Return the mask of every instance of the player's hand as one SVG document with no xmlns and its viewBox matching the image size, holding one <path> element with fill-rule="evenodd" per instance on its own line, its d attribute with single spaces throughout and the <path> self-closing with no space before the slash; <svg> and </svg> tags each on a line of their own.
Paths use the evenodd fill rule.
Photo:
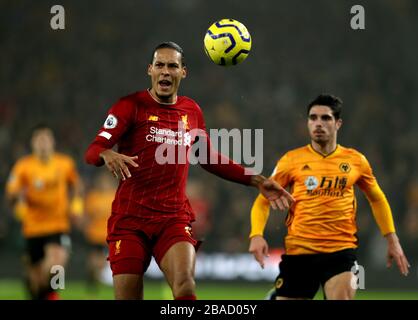
<svg viewBox="0 0 418 320">
<path fill-rule="evenodd" d="M 264 268 L 264 259 L 265 257 L 269 257 L 268 250 L 268 245 L 266 241 L 263 236 L 259 235 L 257 235 L 252 237 L 250 241 L 249 252 L 252 253 L 256 261 L 260 264 L 261 268 L 265 269 Z"/>
<path fill-rule="evenodd" d="M 389 269 L 392 265 L 394 259 L 401 273 L 405 276 L 407 276 L 409 272 L 409 269 L 410 265 L 403 251 L 398 238 L 396 234 L 395 233 L 391 233 L 385 236 L 388 242 L 387 261 L 387 266 Z"/>
<path fill-rule="evenodd" d="M 276 182 L 270 179 L 266 179 L 265 177 L 261 176 L 254 176 L 253 182 L 258 188 L 265 198 L 269 200 L 270 206 L 274 209 L 278 209 L 284 211 L 288 209 L 292 206 L 295 200 L 292 195 L 288 192 Z"/>
<path fill-rule="evenodd" d="M 134 156 L 132 157 L 121 154 L 114 151 L 110 149 L 101 152 L 100 156 L 104 161 L 107 167 L 113 174 L 116 178 L 124 180 L 131 177 L 131 174 L 129 170 L 128 165 L 130 165 L 134 167 L 138 167 L 138 164 L 134 161 L 138 159 L 138 156 Z"/>
</svg>

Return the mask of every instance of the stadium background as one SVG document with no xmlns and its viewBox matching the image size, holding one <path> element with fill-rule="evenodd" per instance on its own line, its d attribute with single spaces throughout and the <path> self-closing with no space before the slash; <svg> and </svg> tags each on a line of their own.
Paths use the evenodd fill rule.
<svg viewBox="0 0 418 320">
<path fill-rule="evenodd" d="M 391 204 L 401 241 L 412 266 L 411 275 L 406 279 L 399 276 L 395 267 L 388 271 L 385 267 L 385 243 L 380 236 L 364 196 L 359 194 L 358 218 L 360 246 L 359 261 L 366 269 L 366 289 L 410 295 L 418 291 L 418 173 L 416 167 L 418 152 L 416 141 L 418 136 L 418 69 L 416 33 L 418 29 L 418 3 L 412 0 L 352 1 L 263 1 L 258 3 L 228 0 L 198 1 L 188 0 L 114 1 L 1 1 L 0 8 L 0 193 L 4 195 L 4 186 L 10 169 L 15 160 L 27 152 L 30 128 L 38 122 L 48 122 L 55 128 L 58 149 L 75 157 L 84 181 L 88 184 L 95 170 L 83 163 L 83 153 L 103 121 L 106 109 L 120 97 L 149 85 L 146 69 L 152 48 L 160 42 L 170 40 L 177 42 L 184 48 L 190 76 L 183 82 L 180 94 L 191 96 L 200 103 L 205 115 L 208 128 L 264 128 L 264 174 L 268 175 L 281 155 L 287 150 L 307 143 L 305 104 L 321 92 L 332 92 L 344 99 L 343 126 L 338 139 L 341 144 L 357 148 L 367 156 Z M 208 255 L 221 254 L 228 258 L 218 268 L 226 268 L 248 251 L 249 209 L 256 195 L 254 190 L 223 181 L 193 166 L 190 173 L 190 190 L 198 207 L 199 236 L 206 238 L 201 252 Z M 244 22 L 252 35 L 253 49 L 248 59 L 240 66 L 225 68 L 213 65 L 203 52 L 203 37 L 207 28 L 213 21 L 228 17 Z M 2 198 L 0 206 L 0 298 L 11 297 L 21 273 L 20 255 L 23 245 L 18 225 Z M 67 271 L 67 280 L 80 285 L 85 277 L 84 263 L 86 251 L 80 231 L 73 232 L 73 253 Z M 266 234 L 272 248 L 280 248 L 284 234 L 283 214 L 272 213 Z M 251 282 L 241 273 L 230 286 L 237 286 L 239 292 L 248 287 L 248 293 L 238 297 L 255 298 L 250 292 L 255 285 L 262 292 L 271 286 L 267 279 Z M 50 7 L 55 4 L 64 5 L 66 12 L 66 30 L 53 32 L 50 27 Z M 350 28 L 350 8 L 356 4 L 363 4 L 366 14 L 366 30 L 355 31 Z M 219 293 L 231 281 L 224 281 L 215 286 Z M 152 286 L 159 288 L 159 281 L 149 280 Z M 216 280 L 209 274 L 204 283 Z"/>
</svg>

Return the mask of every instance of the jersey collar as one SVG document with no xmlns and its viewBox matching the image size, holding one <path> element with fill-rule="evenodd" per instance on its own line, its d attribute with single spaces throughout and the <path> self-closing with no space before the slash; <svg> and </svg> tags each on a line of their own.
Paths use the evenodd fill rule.
<svg viewBox="0 0 418 320">
<path fill-rule="evenodd" d="M 151 94 L 150 89 L 147 89 L 147 91 L 150 97 L 156 102 L 163 105 L 169 105 L 171 106 L 176 104 L 178 100 L 178 96 L 177 95 L 175 100 L 176 101 L 174 101 L 170 103 L 166 103 L 158 101 L 155 97 Z"/>
<path fill-rule="evenodd" d="M 309 150 L 314 153 L 321 156 L 323 158 L 328 158 L 334 155 L 338 154 L 341 148 L 341 147 L 338 143 L 335 149 L 330 153 L 326 155 L 323 154 L 317 151 L 313 148 L 311 144 L 309 144 L 308 147 Z"/>
</svg>

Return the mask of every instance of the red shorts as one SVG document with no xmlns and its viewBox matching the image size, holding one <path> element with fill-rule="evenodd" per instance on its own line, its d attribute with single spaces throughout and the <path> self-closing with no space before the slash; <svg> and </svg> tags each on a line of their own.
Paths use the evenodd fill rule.
<svg viewBox="0 0 418 320">
<path fill-rule="evenodd" d="M 116 228 L 108 235 L 107 240 L 109 247 L 109 253 L 108 260 L 109 260 L 113 275 L 120 274 L 144 274 L 149 266 L 152 256 L 154 256 L 158 266 L 165 254 L 171 246 L 178 242 L 185 241 L 191 243 L 197 250 L 198 242 L 193 237 L 189 218 L 175 218 L 168 218 L 163 220 L 139 219 L 134 224 L 131 229 L 120 229 Z"/>
</svg>

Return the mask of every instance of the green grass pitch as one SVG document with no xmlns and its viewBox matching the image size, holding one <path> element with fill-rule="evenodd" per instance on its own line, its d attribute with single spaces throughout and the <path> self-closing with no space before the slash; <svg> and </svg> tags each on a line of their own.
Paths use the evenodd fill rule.
<svg viewBox="0 0 418 320">
<path fill-rule="evenodd" d="M 210 282 L 197 280 L 197 294 L 199 299 L 204 300 L 262 300 L 270 288 L 268 283 L 234 282 L 235 283 L 223 282 Z M 110 286 L 101 285 L 95 294 L 89 293 L 85 283 L 80 281 L 68 281 L 64 290 L 60 290 L 61 297 L 65 300 L 84 300 L 95 299 L 104 300 L 113 299 L 113 290 Z M 379 291 L 359 290 L 355 299 L 362 300 L 418 300 L 418 291 L 408 292 L 397 290 L 385 290 Z M 23 283 L 19 280 L 6 280 L 4 279 L 0 281 L 0 300 L 20 300 L 26 298 Z M 155 281 L 145 281 L 145 300 L 168 300 L 172 299 L 170 290 L 165 282 Z M 322 294 L 320 291 L 315 299 L 322 299 Z"/>
</svg>

